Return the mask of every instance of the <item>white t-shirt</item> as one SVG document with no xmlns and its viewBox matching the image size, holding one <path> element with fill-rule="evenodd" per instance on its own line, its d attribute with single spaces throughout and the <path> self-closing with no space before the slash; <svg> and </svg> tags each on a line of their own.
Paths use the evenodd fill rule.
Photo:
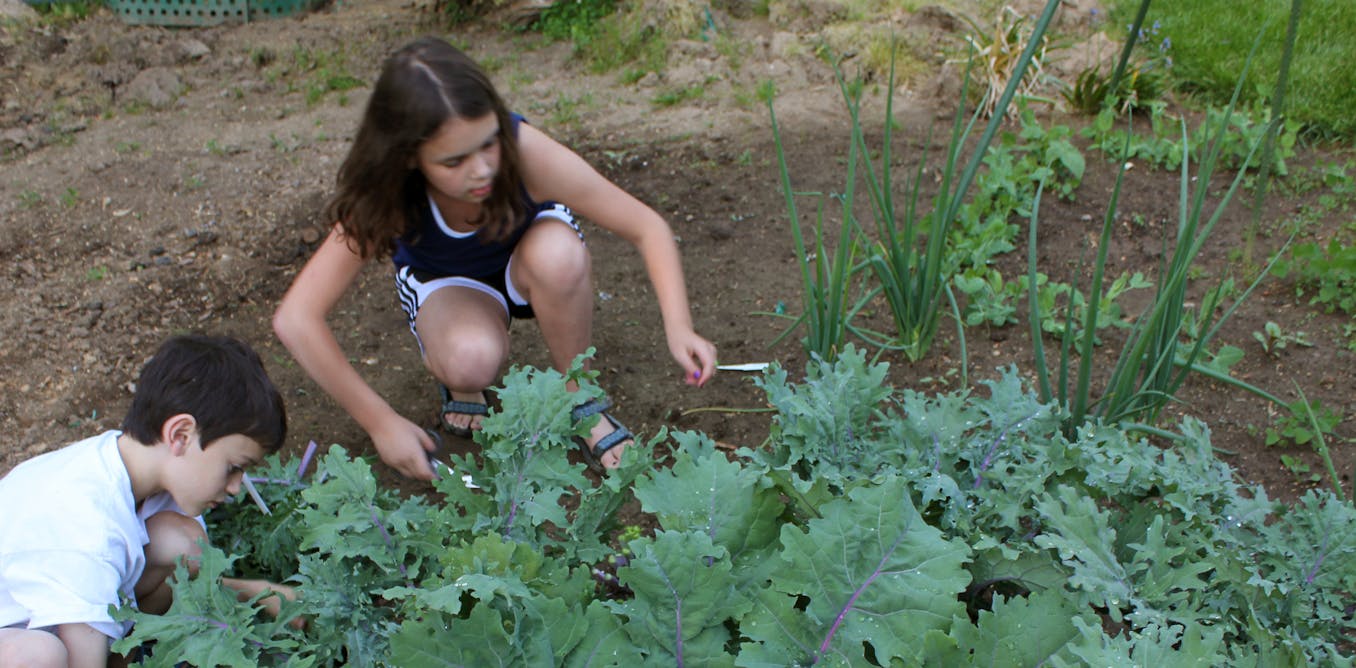
<svg viewBox="0 0 1356 668">
<path fill-rule="evenodd" d="M 127 470 L 116 447 L 120 431 L 110 431 L 21 463 L 0 481 L 0 629 L 14 625 L 34 629 L 69 623 L 85 623 L 113 639 L 121 638 L 129 629 L 111 618 L 108 606 L 121 604 L 121 596 L 135 601 L 133 590 L 145 567 L 146 519 L 165 509 L 178 510 L 168 492 L 149 497 L 138 512 Z"/>
</svg>

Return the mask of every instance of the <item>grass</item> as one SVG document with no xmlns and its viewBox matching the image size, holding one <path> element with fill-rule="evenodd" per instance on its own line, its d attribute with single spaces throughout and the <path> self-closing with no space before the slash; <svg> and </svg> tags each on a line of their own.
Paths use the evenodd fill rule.
<svg viewBox="0 0 1356 668">
<path fill-rule="evenodd" d="M 1171 77 L 1179 89 L 1198 94 L 1217 105 L 1228 100 L 1242 72 L 1242 65 L 1257 34 L 1262 30 L 1261 45 L 1243 84 L 1243 106 L 1268 101 L 1280 68 L 1290 7 L 1290 2 L 1237 2 L 1233 0 L 1192 0 L 1188 2 L 1159 2 L 1152 5 L 1147 22 L 1159 24 L 1159 37 L 1170 39 Z M 1306 0 L 1302 6 L 1298 39 L 1289 72 L 1286 107 L 1291 117 L 1303 123 L 1308 134 L 1334 138 L 1356 139 L 1356 117 L 1350 110 L 1356 107 L 1356 50 L 1356 3 L 1349 0 Z M 1114 0 L 1109 28 L 1116 39 L 1124 37 L 1117 32 L 1129 23 L 1141 0 Z"/>
</svg>

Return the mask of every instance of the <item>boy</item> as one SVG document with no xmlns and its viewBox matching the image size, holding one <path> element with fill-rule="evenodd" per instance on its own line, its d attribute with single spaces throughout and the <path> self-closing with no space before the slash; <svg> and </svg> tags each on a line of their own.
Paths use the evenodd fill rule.
<svg viewBox="0 0 1356 668">
<path fill-rule="evenodd" d="M 21 463 L 0 481 L 0 653 L 0 666 L 106 666 L 111 642 L 128 631 L 110 617 L 109 606 L 130 598 L 143 612 L 162 613 L 170 607 L 170 578 L 178 557 L 193 558 L 201 552 L 197 541 L 206 537 L 199 515 L 239 492 L 244 470 L 281 446 L 286 428 L 284 404 L 256 353 L 241 342 L 226 337 L 182 336 L 167 340 L 143 369 L 121 431 L 113 430 Z M 223 580 L 243 600 L 267 588 L 292 596 L 291 590 L 262 581 Z M 264 599 L 275 613 L 279 603 L 277 596 Z"/>
</svg>

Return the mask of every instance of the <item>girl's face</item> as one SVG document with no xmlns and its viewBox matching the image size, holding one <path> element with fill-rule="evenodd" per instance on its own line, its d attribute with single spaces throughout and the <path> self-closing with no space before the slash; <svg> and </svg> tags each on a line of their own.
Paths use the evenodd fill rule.
<svg viewBox="0 0 1356 668">
<path fill-rule="evenodd" d="M 417 165 L 431 188 L 437 193 L 449 199 L 478 204 L 484 201 L 490 196 L 494 179 L 500 165 L 501 149 L 499 139 L 499 122 L 493 113 L 472 119 L 452 118 L 445 122 L 434 135 L 421 145 L 417 153 Z"/>
</svg>

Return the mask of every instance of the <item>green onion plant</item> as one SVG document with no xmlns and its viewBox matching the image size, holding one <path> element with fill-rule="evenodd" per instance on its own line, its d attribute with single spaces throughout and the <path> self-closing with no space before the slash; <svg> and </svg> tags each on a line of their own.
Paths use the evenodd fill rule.
<svg viewBox="0 0 1356 668">
<path fill-rule="evenodd" d="M 1191 172 L 1190 139 L 1182 122 L 1182 155 L 1176 240 L 1160 268 L 1154 300 L 1131 328 L 1099 399 L 1091 400 L 1091 378 L 1094 361 L 1094 327 L 1101 305 L 1108 248 L 1120 191 L 1125 174 L 1124 159 L 1103 222 L 1083 324 L 1075 341 L 1075 327 L 1065 327 L 1057 369 L 1057 381 L 1053 384 L 1041 337 L 1041 322 L 1052 314 L 1043 313 L 1032 292 L 1030 314 L 1038 383 L 1043 400 L 1056 400 L 1066 408 L 1065 427 L 1072 432 L 1091 418 L 1152 431 L 1151 425 L 1193 371 L 1200 372 L 1284 405 L 1282 401 L 1260 389 L 1223 374 L 1209 372 L 1202 363 L 1207 346 L 1220 327 L 1257 286 L 1266 270 L 1227 308 L 1214 316 L 1222 290 L 1211 291 L 1199 311 L 1204 321 L 1194 325 L 1203 333 L 1195 337 L 1185 337 L 1184 305 L 1188 291 L 1190 267 L 1247 174 L 1241 168 L 1211 214 L 1207 216 L 1203 208 L 1221 152 L 1221 144 L 1242 87 L 1242 77 L 1219 126 L 1209 129 L 1210 141 L 1193 179 Z M 1039 201 L 1033 208 L 1029 229 L 1029 280 L 1035 281 Z M 1070 372 L 1075 352 L 1078 365 Z M 1254 143 L 1247 162 L 1258 147 Z M 1072 323 L 1072 310 L 1064 315 Z M 1245 73 L 1252 58 L 1243 64 Z"/>
<path fill-rule="evenodd" d="M 930 348 L 945 304 L 943 297 L 956 266 L 947 246 L 948 230 L 957 218 L 973 181 L 1036 52 L 1042 47 L 1043 37 L 1060 1 L 1050 0 L 1040 16 L 980 137 L 963 169 L 961 156 L 984 109 L 977 109 L 967 122 L 963 122 L 967 85 L 962 85 L 961 107 L 956 116 L 941 175 L 941 187 L 931 204 L 931 211 L 921 215 L 918 210 L 919 188 L 926 159 L 921 162 L 902 212 L 895 203 L 890 169 L 891 161 L 892 94 L 887 98 L 883 145 L 879 171 L 866 159 L 867 186 L 874 216 L 875 240 L 868 248 L 865 265 L 879 283 L 879 291 L 890 308 L 896 328 L 893 345 L 878 341 L 874 343 L 900 349 L 911 362 L 922 358 Z M 843 91 L 852 120 L 852 142 L 858 153 L 869 157 L 858 112 L 858 100 L 844 84 Z M 892 69 L 889 89 L 893 91 L 894 74 Z"/>
</svg>

